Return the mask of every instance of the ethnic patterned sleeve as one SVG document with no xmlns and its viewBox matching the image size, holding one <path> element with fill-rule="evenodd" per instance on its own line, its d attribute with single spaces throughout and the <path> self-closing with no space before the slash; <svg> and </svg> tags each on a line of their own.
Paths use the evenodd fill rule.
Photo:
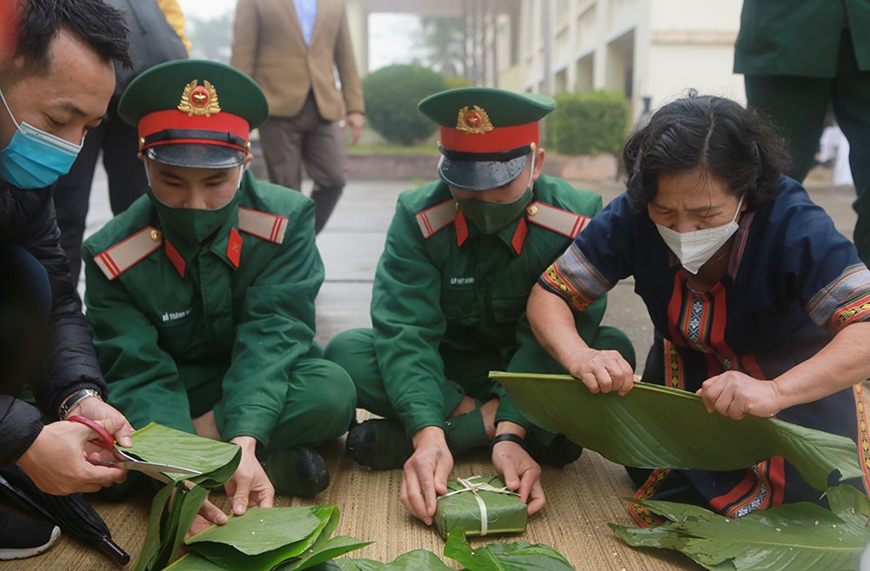
<svg viewBox="0 0 870 571">
<path fill-rule="evenodd" d="M 646 214 L 632 207 L 627 195 L 623 194 L 612 201 L 597 215 L 577 237 L 570 247 L 540 276 L 538 283 L 548 291 L 560 296 L 575 310 L 584 311 L 593 303 L 602 297 L 621 279 L 633 274 L 633 262 L 636 258 L 636 243 Z"/>
<path fill-rule="evenodd" d="M 822 208 L 812 203 L 805 192 L 797 192 L 780 213 L 775 206 L 770 215 L 776 217 L 781 215 L 786 224 L 783 232 L 783 245 L 782 256 L 787 275 L 793 277 L 798 296 L 806 312 L 814 323 L 834 334 L 850 323 L 870 320 L 870 271 L 860 260 L 852 243 L 836 230 L 831 219 Z"/>
</svg>

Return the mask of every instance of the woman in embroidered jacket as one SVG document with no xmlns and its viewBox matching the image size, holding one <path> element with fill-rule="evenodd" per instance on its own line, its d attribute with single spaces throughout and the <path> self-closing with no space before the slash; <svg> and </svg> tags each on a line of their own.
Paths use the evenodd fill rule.
<svg viewBox="0 0 870 571">
<path fill-rule="evenodd" d="M 860 440 L 860 384 L 870 373 L 870 274 L 852 245 L 799 184 L 781 174 L 788 159 L 782 143 L 756 114 L 727 99 L 691 95 L 662 107 L 626 144 L 624 155 L 628 176 L 627 191 L 609 204 L 577 238 L 569 250 L 542 275 L 529 300 L 528 313 L 532 328 L 542 345 L 592 391 L 629 393 L 635 381 L 631 370 L 617 353 L 590 350 L 572 330 L 572 311 L 582 311 L 619 281 L 632 275 L 655 328 L 655 339 L 641 380 L 699 393 L 708 411 L 738 419 L 747 415 L 770 416 Z M 706 504 L 721 514 L 735 516 L 793 501 L 819 501 L 819 496 L 783 458 L 771 458 L 749 469 L 730 472 L 678 471 L 631 472 L 640 486 L 638 496 Z M 637 505 L 631 512 L 642 526 L 651 520 Z"/>
</svg>

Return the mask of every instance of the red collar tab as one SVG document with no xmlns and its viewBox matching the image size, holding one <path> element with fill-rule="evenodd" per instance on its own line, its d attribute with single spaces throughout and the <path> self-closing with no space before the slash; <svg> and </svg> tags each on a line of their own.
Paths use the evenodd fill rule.
<svg viewBox="0 0 870 571">
<path fill-rule="evenodd" d="M 459 210 L 454 220 L 454 225 L 456 233 L 457 242 L 457 246 L 461 247 L 465 242 L 469 236 L 468 226 L 463 212 Z"/>
<path fill-rule="evenodd" d="M 164 242 L 166 255 L 176 269 L 180 276 L 184 279 L 186 271 L 186 264 L 183 258 L 176 248 L 171 243 L 167 238 Z"/>
<path fill-rule="evenodd" d="M 525 218 L 521 218 L 516 228 L 511 241 L 511 245 L 518 256 L 521 254 L 526 237 L 528 233 L 528 226 Z"/>
<path fill-rule="evenodd" d="M 176 109 L 153 112 L 144 116 L 139 120 L 138 127 L 140 146 L 140 151 L 151 147 L 168 144 L 205 144 L 225 146 L 248 152 L 250 130 L 248 122 L 241 117 L 226 112 L 222 112 L 210 115 L 192 115 Z M 150 136 L 165 130 L 192 131 L 202 131 L 220 133 L 229 133 L 241 139 L 246 143 L 245 147 L 224 141 L 203 138 L 165 139 L 146 144 L 145 140 Z"/>
<path fill-rule="evenodd" d="M 538 148 L 540 144 L 540 135 L 539 122 L 535 122 L 521 125 L 493 128 L 484 132 L 471 132 L 467 130 L 441 126 L 440 131 L 440 141 L 442 146 L 457 152 L 478 153 L 487 153 L 500 152 L 525 146 L 534 143 Z"/>
<path fill-rule="evenodd" d="M 229 236 L 226 256 L 237 269 L 239 267 L 240 259 L 240 253 L 243 241 L 238 231 L 234 228 L 232 228 Z"/>
</svg>

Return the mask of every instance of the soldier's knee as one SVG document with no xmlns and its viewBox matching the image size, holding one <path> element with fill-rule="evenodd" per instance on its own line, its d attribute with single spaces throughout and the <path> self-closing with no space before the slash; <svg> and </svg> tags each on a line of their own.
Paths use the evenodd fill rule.
<svg viewBox="0 0 870 571">
<path fill-rule="evenodd" d="M 356 363 L 362 355 L 373 353 L 373 330 L 364 328 L 343 331 L 335 336 L 327 345 L 324 351 L 324 359 L 339 365 L 349 372 L 357 368 Z"/>
</svg>

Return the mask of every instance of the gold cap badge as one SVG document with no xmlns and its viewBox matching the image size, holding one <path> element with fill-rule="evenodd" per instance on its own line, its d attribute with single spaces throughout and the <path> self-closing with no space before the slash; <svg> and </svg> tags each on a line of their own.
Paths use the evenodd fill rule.
<svg viewBox="0 0 870 571">
<path fill-rule="evenodd" d="M 483 134 L 493 130 L 494 128 L 485 110 L 479 106 L 475 105 L 471 111 L 467 105 L 459 110 L 456 129 L 469 134 Z"/>
<path fill-rule="evenodd" d="M 218 101 L 218 96 L 215 88 L 209 81 L 204 80 L 204 86 L 198 86 L 198 80 L 192 80 L 185 88 L 178 106 L 179 110 L 186 113 L 190 116 L 197 115 L 204 115 L 208 117 L 221 111 Z"/>
</svg>

